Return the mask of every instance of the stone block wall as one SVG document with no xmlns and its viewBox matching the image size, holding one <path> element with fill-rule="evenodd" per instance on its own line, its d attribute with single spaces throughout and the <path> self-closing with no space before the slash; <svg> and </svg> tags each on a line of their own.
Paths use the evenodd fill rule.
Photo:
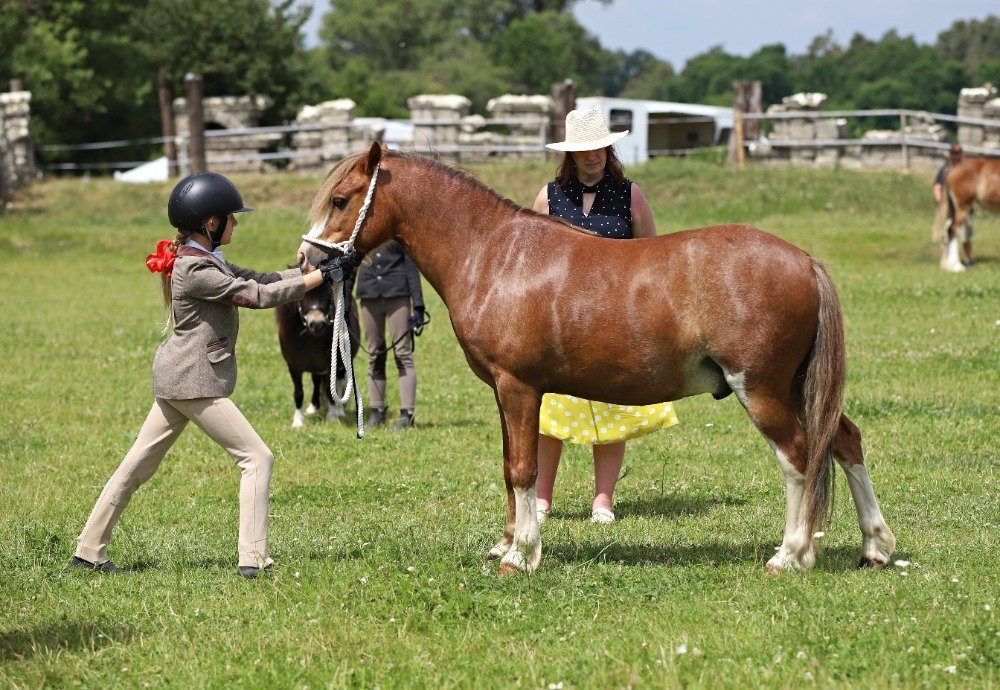
<svg viewBox="0 0 1000 690">
<path fill-rule="evenodd" d="M 992 84 L 988 83 L 981 87 L 962 89 L 959 96 L 957 113 L 959 117 L 965 117 L 981 119 L 988 118 L 995 118 L 1000 119 L 1000 98 L 997 98 L 997 90 Z M 1000 121 L 997 127 L 987 127 L 982 125 L 960 124 L 958 128 L 958 142 L 964 146 L 972 146 L 990 148 L 1000 148 Z"/>
<path fill-rule="evenodd" d="M 852 168 L 883 168 L 934 167 L 941 164 L 941 153 L 940 149 L 902 144 L 902 139 L 906 142 L 946 142 L 948 131 L 929 116 L 908 118 L 906 126 L 899 130 L 873 130 L 863 133 L 860 143 L 846 146 L 823 146 L 823 141 L 843 140 L 848 138 L 846 118 L 819 117 L 820 109 L 827 97 L 818 93 L 803 93 L 784 98 L 782 104 L 769 107 L 766 113 L 789 113 L 802 114 L 803 118 L 771 120 L 772 133 L 762 142 L 751 142 L 748 155 L 755 161 L 777 164 L 810 165 L 820 167 L 842 166 Z M 781 142 L 816 142 L 816 146 L 808 147 L 782 146 Z M 816 113 L 816 117 L 809 117 L 809 113 Z"/>
<path fill-rule="evenodd" d="M 245 161 L 238 160 L 276 146 L 285 138 L 282 133 L 262 133 L 231 136 L 211 136 L 210 132 L 231 129 L 236 130 L 257 126 L 264 111 L 272 105 L 272 100 L 264 95 L 251 96 L 235 96 L 205 97 L 202 102 L 206 132 L 205 145 L 206 162 L 210 170 L 263 172 L 270 169 L 270 165 L 262 161 Z M 186 151 L 189 128 L 186 98 L 176 98 L 172 104 L 178 141 L 178 151 Z"/>
<path fill-rule="evenodd" d="M 326 167 L 354 152 L 368 147 L 374 141 L 382 138 L 384 129 L 377 126 L 354 123 L 355 102 L 347 98 L 328 101 L 312 106 L 305 106 L 299 112 L 293 123 L 310 127 L 310 129 L 293 133 L 291 139 L 294 154 L 290 167 L 294 169 L 308 169 Z"/>
<path fill-rule="evenodd" d="M 544 95 L 506 95 L 490 100 L 486 106 L 492 120 L 504 120 L 492 128 L 487 119 L 479 115 L 469 115 L 471 101 L 463 96 L 426 94 L 412 97 L 408 101 L 414 128 L 412 146 L 415 151 L 438 154 L 445 162 L 478 162 L 494 156 L 543 158 L 544 137 L 554 106 L 552 98 Z M 481 150 L 468 150 L 476 146 Z"/>
<path fill-rule="evenodd" d="M 0 94 L 0 204 L 4 203 L 15 190 L 28 184 L 36 175 L 31 127 L 31 113 L 30 109 L 31 95 L 30 91 L 16 91 Z"/>
</svg>

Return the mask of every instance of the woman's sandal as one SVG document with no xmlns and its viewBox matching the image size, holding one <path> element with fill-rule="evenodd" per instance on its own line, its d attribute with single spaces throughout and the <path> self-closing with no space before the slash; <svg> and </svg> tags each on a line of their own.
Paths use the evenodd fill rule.
<svg viewBox="0 0 1000 690">
<path fill-rule="evenodd" d="M 595 508 L 592 512 L 591 521 L 596 524 L 608 524 L 613 523 L 616 519 L 614 514 L 610 509 L 602 508 Z"/>
</svg>

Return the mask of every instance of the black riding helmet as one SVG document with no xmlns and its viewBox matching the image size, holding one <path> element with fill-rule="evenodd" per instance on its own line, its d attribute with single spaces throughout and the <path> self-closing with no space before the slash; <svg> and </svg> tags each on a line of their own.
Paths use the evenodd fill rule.
<svg viewBox="0 0 1000 690">
<path fill-rule="evenodd" d="M 187 176 L 177 183 L 170 196 L 167 211 L 171 225 L 181 231 L 194 232 L 204 232 L 210 239 L 214 249 L 219 246 L 226 224 L 226 220 L 229 214 L 255 210 L 244 205 L 241 195 L 235 185 L 225 176 L 211 172 L 202 172 Z M 212 216 L 220 218 L 216 233 L 209 233 L 203 226 L 204 220 Z"/>
</svg>

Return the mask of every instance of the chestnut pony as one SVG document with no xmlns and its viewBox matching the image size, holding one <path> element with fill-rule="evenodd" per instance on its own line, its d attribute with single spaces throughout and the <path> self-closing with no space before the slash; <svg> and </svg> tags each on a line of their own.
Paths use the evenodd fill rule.
<svg viewBox="0 0 1000 690">
<path fill-rule="evenodd" d="M 979 203 L 982 207 L 1000 213 L 1000 159 L 967 158 L 960 163 L 950 168 L 945 179 L 944 191 L 934 225 L 934 240 L 939 239 L 946 230 L 949 240 L 949 250 L 942 259 L 941 267 L 946 270 L 959 271 L 964 269 L 957 260 L 957 244 L 959 239 L 967 237 L 965 224 L 969 219 L 975 203 Z M 947 205 L 947 211 L 942 210 Z"/>
<path fill-rule="evenodd" d="M 534 492 L 539 409 L 543 393 L 553 392 L 627 405 L 646 405 L 709 392 L 718 398 L 734 393 L 774 452 L 786 482 L 787 508 L 783 542 L 766 566 L 769 573 L 814 566 L 813 537 L 827 516 L 832 477 L 831 456 L 835 456 L 845 470 L 863 534 L 861 565 L 880 567 L 888 563 L 896 541 L 884 520 L 865 467 L 859 430 L 841 411 L 845 366 L 842 317 L 834 285 L 822 264 L 778 238 L 744 225 L 716 226 L 624 242 L 602 238 L 518 206 L 466 174 L 426 158 L 389 151 L 377 144 L 344 160 L 329 173 L 311 206 L 312 227 L 299 252 L 312 266 L 352 236 L 362 210 L 366 211 L 353 247 L 365 253 L 392 238 L 401 243 L 444 302 L 469 366 L 495 393 L 502 430 L 508 517 L 502 538 L 489 552 L 501 560 L 501 573 L 535 570 L 542 555 Z M 370 207 L 364 204 L 371 185 Z"/>
</svg>

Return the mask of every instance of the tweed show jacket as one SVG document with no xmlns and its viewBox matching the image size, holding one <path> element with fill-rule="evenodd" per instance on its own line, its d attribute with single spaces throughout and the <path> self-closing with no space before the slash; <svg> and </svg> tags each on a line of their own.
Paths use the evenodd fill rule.
<svg viewBox="0 0 1000 690">
<path fill-rule="evenodd" d="M 270 273 L 259 273 L 216 258 L 211 253 L 188 246 L 181 246 L 178 250 L 171 277 L 173 330 L 157 349 L 153 365 L 153 392 L 156 397 L 168 399 L 188 399 L 208 397 L 229 397 L 234 390 L 237 378 L 237 369 L 235 349 L 239 328 L 238 307 L 260 309 L 273 307 L 302 298 L 305 292 L 304 274 L 297 268 Z"/>
</svg>

